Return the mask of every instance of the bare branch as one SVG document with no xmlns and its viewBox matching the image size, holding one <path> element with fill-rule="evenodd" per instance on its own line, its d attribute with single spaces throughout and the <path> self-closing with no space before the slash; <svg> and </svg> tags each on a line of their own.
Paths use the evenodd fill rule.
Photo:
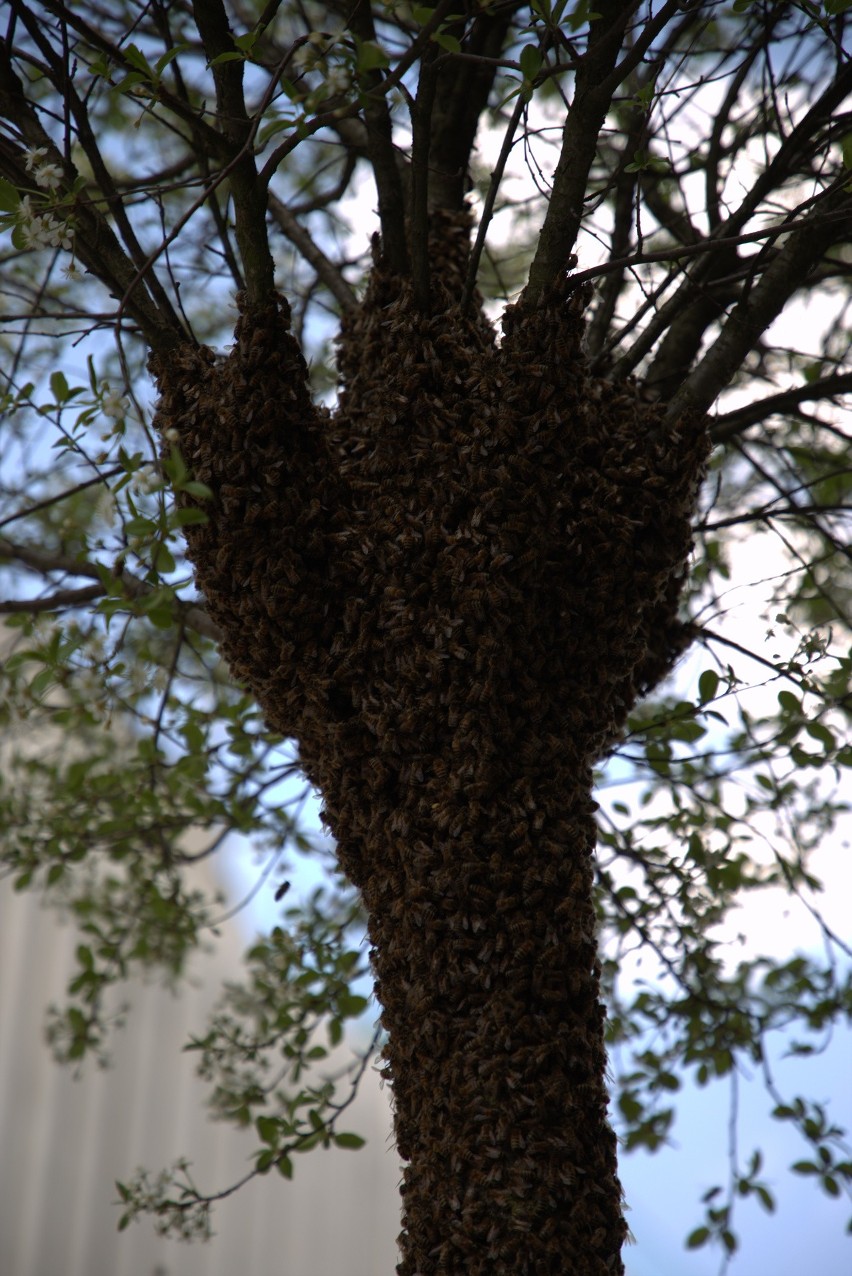
<svg viewBox="0 0 852 1276">
<path fill-rule="evenodd" d="M 173 312 L 164 312 L 152 297 L 144 277 L 145 271 L 138 270 L 121 245 L 107 220 L 86 197 L 79 195 L 74 198 L 75 246 L 77 254 L 94 276 L 102 281 L 114 296 L 124 299 L 123 306 L 138 325 L 151 349 L 166 349 L 173 345 L 176 337 L 185 340 L 185 335 Z M 42 148 L 46 156 L 63 174 L 65 189 L 70 191 L 79 176 L 73 165 L 64 157 L 42 125 L 35 111 L 26 99 L 21 82 L 13 68 L 9 49 L 5 42 L 0 42 L 0 115 L 10 121 L 28 146 Z M 0 148 L 0 167 L 18 188 L 26 188 L 28 184 L 23 153 L 3 139 Z"/>
<path fill-rule="evenodd" d="M 444 208 L 456 211 L 463 208 L 469 162 L 482 112 L 486 108 L 497 70 L 504 64 L 499 57 L 504 47 L 516 5 L 496 5 L 477 13 L 466 37 L 461 23 L 456 34 L 463 39 L 461 53 L 439 58 L 438 81 L 432 117 L 429 157 L 429 209 Z"/>
<path fill-rule="evenodd" d="M 727 319 L 717 340 L 672 398 L 667 409 L 667 417 L 672 420 L 687 412 L 705 412 L 734 375 L 763 332 L 781 311 L 791 296 L 803 283 L 830 246 L 847 233 L 852 207 L 852 198 L 844 178 L 818 201 L 815 212 L 809 217 L 801 220 L 755 286 L 744 294 Z"/>
<path fill-rule="evenodd" d="M 62 590 L 42 598 L 0 601 L 0 613 L 16 613 L 41 612 L 76 606 L 107 595 L 108 589 L 103 579 L 104 568 L 86 560 L 77 559 L 69 555 L 42 550 L 0 538 L 0 557 L 15 561 L 43 575 L 53 572 L 92 579 L 98 583 L 83 588 Z M 181 609 L 183 623 L 203 636 L 218 642 L 222 636 L 219 628 L 202 606 L 187 603 L 175 596 L 175 604 Z M 153 593 L 156 587 L 128 572 L 119 558 L 113 570 L 114 577 L 120 581 L 129 598 L 139 598 Z"/>
<path fill-rule="evenodd" d="M 214 79 L 217 97 L 217 119 L 223 135 L 230 143 L 231 159 L 228 167 L 234 204 L 236 236 L 245 275 L 247 296 L 252 304 L 262 304 L 274 290 L 274 268 L 266 230 L 266 185 L 259 180 L 251 144 L 256 127 L 247 114 L 243 92 L 243 63 L 241 59 L 217 61 L 222 55 L 237 52 L 222 0 L 194 0 L 193 12 Z"/>
<path fill-rule="evenodd" d="M 600 17 L 591 24 L 587 51 L 577 70 L 575 94 L 564 125 L 561 149 L 553 180 L 553 190 L 523 296 L 524 305 L 533 306 L 566 266 L 576 240 L 588 187 L 588 176 L 597 151 L 599 135 L 611 106 L 612 97 L 618 87 L 643 58 L 655 38 L 681 9 L 680 0 L 668 0 L 647 24 L 630 52 L 618 61 L 625 29 L 636 7 L 632 0 L 608 0 L 598 6 Z"/>
<path fill-rule="evenodd" d="M 421 60 L 417 94 L 411 108 L 412 133 L 411 170 L 410 252 L 414 294 L 422 310 L 428 310 L 430 285 L 429 244 L 429 226 L 430 144 L 433 109 L 436 95 L 437 81 L 435 62 L 438 47 L 432 46 L 425 51 Z"/>
<path fill-rule="evenodd" d="M 752 425 L 765 420 L 771 415 L 790 413 L 802 402 L 834 401 L 839 396 L 852 393 L 852 373 L 831 375 L 761 399 L 715 417 L 710 431 L 712 440 L 717 443 L 724 442 L 738 435 Z"/>
<path fill-rule="evenodd" d="M 358 81 L 363 93 L 363 108 L 368 134 L 368 152 L 377 188 L 383 252 L 391 269 L 402 276 L 408 273 L 409 265 L 405 225 L 405 197 L 396 159 L 393 141 L 391 116 L 385 94 L 384 78 L 378 67 L 358 74 Z M 349 27 L 361 42 L 375 42 L 376 34 L 369 0 L 355 0 L 349 19 Z"/>
<path fill-rule="evenodd" d="M 324 253 L 291 210 L 271 191 L 268 196 L 269 208 L 271 215 L 283 233 L 298 250 L 303 259 L 313 267 L 318 277 L 326 286 L 339 303 L 344 312 L 351 312 L 357 305 L 357 298 L 355 293 L 334 264 Z"/>
<path fill-rule="evenodd" d="M 32 614 L 65 610 L 93 601 L 105 593 L 103 586 L 94 585 L 73 589 L 58 590 L 52 594 L 43 597 L 5 600 L 0 600 L 0 614 Z"/>
<path fill-rule="evenodd" d="M 499 155 L 492 173 L 468 267 L 468 272 L 461 299 L 461 307 L 463 311 L 468 309 L 472 301 L 475 288 L 479 264 L 485 246 L 487 234 L 505 169 L 512 147 L 516 130 L 526 105 L 523 96 L 519 94 L 517 98 L 508 124 L 505 131 Z"/>
<path fill-rule="evenodd" d="M 145 264 L 145 254 L 138 240 L 114 181 L 104 161 L 93 131 L 87 107 L 80 98 L 63 59 L 59 57 L 43 35 L 41 23 L 27 7 L 19 8 L 20 16 L 51 70 L 53 83 L 70 111 L 77 134 L 98 186 L 104 197 L 130 257 L 138 269 L 145 269 L 145 283 L 160 311 L 167 316 L 176 330 L 181 326 L 179 318 L 154 270 Z"/>
</svg>

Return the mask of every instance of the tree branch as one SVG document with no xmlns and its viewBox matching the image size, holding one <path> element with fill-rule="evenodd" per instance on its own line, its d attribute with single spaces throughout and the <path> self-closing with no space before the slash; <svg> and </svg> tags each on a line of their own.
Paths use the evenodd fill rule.
<svg viewBox="0 0 852 1276">
<path fill-rule="evenodd" d="M 67 5 L 53 0 L 42 0 L 46 9 L 62 23 L 82 36 L 87 46 L 104 54 L 109 61 L 125 73 L 132 73 L 136 68 L 126 58 L 122 49 L 112 43 L 80 16 L 78 4 Z M 217 130 L 203 120 L 193 108 L 171 93 L 160 83 L 157 94 L 159 102 L 178 118 L 187 121 L 204 139 L 205 144 L 211 151 L 222 152 L 223 138 Z"/>
<path fill-rule="evenodd" d="M 259 180 L 251 144 L 255 128 L 246 110 L 243 88 L 244 62 L 240 59 L 216 62 L 220 55 L 237 52 L 222 0 L 193 0 L 193 14 L 214 80 L 217 98 L 217 121 L 222 133 L 230 145 L 230 181 L 234 205 L 236 237 L 244 270 L 248 300 L 253 305 L 263 304 L 274 290 L 274 265 L 269 247 L 266 220 L 266 185 Z"/>
<path fill-rule="evenodd" d="M 45 576 L 51 572 L 91 579 L 98 583 L 77 589 L 59 590 L 43 598 L 0 601 L 0 614 L 41 612 L 76 606 L 107 595 L 108 590 L 103 580 L 103 568 L 91 562 L 60 553 L 55 553 L 16 543 L 0 536 L 0 558 L 7 558 Z M 222 636 L 219 628 L 202 607 L 175 597 L 175 602 L 183 611 L 183 623 L 200 634 L 218 642 Z M 128 572 L 119 558 L 113 570 L 114 577 L 120 581 L 130 599 L 143 597 L 154 592 L 154 586 Z"/>
<path fill-rule="evenodd" d="M 461 300 L 462 311 L 466 311 L 471 304 L 476 286 L 477 273 L 482 253 L 485 247 L 487 234 L 506 164 L 512 149 L 515 132 L 526 105 L 523 95 L 518 94 L 510 119 L 505 131 L 498 158 L 490 177 L 490 181 L 471 254 Z"/>
<path fill-rule="evenodd" d="M 598 141 L 616 89 L 640 62 L 656 37 L 681 9 L 680 0 L 668 0 L 643 30 L 632 49 L 617 63 L 626 26 L 636 7 L 635 0 L 607 0 L 595 6 L 601 15 L 591 23 L 587 51 L 578 66 L 574 98 L 564 125 L 560 155 L 554 175 L 552 193 L 523 295 L 523 305 L 533 306 L 566 266 L 577 238 L 588 187 L 588 176 L 597 152 Z"/>
<path fill-rule="evenodd" d="M 429 232 L 430 143 L 433 106 L 435 102 L 437 82 L 435 62 L 438 47 L 431 45 L 424 53 L 421 60 L 417 93 L 411 109 L 412 133 L 411 170 L 410 254 L 414 295 L 421 310 L 428 311 L 430 287 Z"/>
<path fill-rule="evenodd" d="M 175 339 L 186 340 L 186 334 L 173 313 L 164 312 L 151 296 L 143 271 L 138 270 L 122 246 L 107 220 L 83 194 L 78 194 L 73 200 L 72 211 L 75 228 L 74 242 L 77 255 L 94 277 L 100 279 L 116 299 L 124 298 L 123 304 L 152 349 L 164 350 L 173 346 Z M 10 121 L 28 147 L 43 148 L 49 162 L 56 165 L 63 174 L 65 191 L 72 189 L 79 176 L 73 165 L 66 160 L 42 125 L 35 111 L 25 98 L 21 82 L 13 69 L 9 46 L 3 40 L 0 44 L 0 116 Z M 4 140 L 0 140 L 0 167 L 18 189 L 25 189 L 30 183 L 26 173 L 23 153 Z"/>
<path fill-rule="evenodd" d="M 377 190 L 383 252 L 392 271 L 400 275 L 408 275 L 409 265 L 405 223 L 405 196 L 396 158 L 392 135 L 392 120 L 385 93 L 384 77 L 378 67 L 358 74 L 358 82 L 363 94 L 363 109 L 368 135 L 368 152 Z M 376 34 L 369 0 L 355 0 L 349 19 L 349 28 L 360 42 L 375 42 Z"/>
<path fill-rule="evenodd" d="M 100 584 L 73 589 L 58 590 L 52 594 L 40 598 L 8 599 L 0 600 L 0 614 L 32 614 L 65 610 L 83 605 L 100 597 L 106 592 Z"/>
<path fill-rule="evenodd" d="M 315 242 L 308 231 L 302 226 L 292 211 L 270 190 L 268 197 L 269 211 L 282 232 L 298 250 L 304 260 L 313 267 L 318 277 L 326 286 L 339 303 L 344 312 L 352 312 L 357 306 L 357 296 L 335 265 Z"/>
<path fill-rule="evenodd" d="M 138 270 L 143 267 L 145 256 L 126 211 L 123 200 L 103 159 L 92 128 L 88 111 L 78 94 L 63 59 L 59 57 L 43 34 L 43 25 L 25 5 L 19 8 L 19 14 L 34 42 L 51 68 L 51 79 L 73 118 L 79 141 L 91 167 L 94 178 L 104 197 L 130 258 Z M 180 320 L 155 271 L 148 266 L 145 275 L 145 283 L 156 305 L 177 330 L 181 328 Z"/>
<path fill-rule="evenodd" d="M 852 205 L 847 179 L 843 176 L 836 186 L 819 199 L 814 214 L 801 220 L 753 288 L 745 292 L 724 323 L 720 334 L 707 353 L 673 396 L 667 409 L 667 418 L 672 421 L 685 413 L 705 413 L 721 391 L 730 381 L 762 333 L 777 316 L 830 246 L 847 233 Z"/>
<path fill-rule="evenodd" d="M 601 353 L 612 323 L 618 301 L 625 284 L 626 261 L 631 238 L 634 202 L 639 175 L 626 169 L 632 155 L 638 148 L 647 124 L 645 112 L 635 109 L 624 115 L 625 137 L 616 165 L 615 186 L 613 198 L 613 222 L 609 250 L 609 264 L 613 267 L 598 293 L 586 332 L 585 343 L 588 354 L 592 358 Z"/>
<path fill-rule="evenodd" d="M 443 208 L 458 212 L 464 205 L 468 168 L 482 113 L 487 105 L 511 22 L 518 5 L 510 4 L 478 12 L 469 33 L 463 40 L 461 54 L 440 57 L 429 153 L 429 209 Z"/>
<path fill-rule="evenodd" d="M 838 395 L 852 394 L 852 373 L 831 375 L 761 399 L 714 418 L 710 431 L 710 436 L 714 443 L 725 442 L 740 434 L 750 426 L 764 420 L 771 415 L 789 413 L 800 403 L 807 401 L 834 400 Z"/>
</svg>

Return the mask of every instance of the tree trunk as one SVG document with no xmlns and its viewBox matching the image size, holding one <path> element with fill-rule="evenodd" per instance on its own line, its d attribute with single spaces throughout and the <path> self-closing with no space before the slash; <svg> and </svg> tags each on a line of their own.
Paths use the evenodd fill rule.
<svg viewBox="0 0 852 1276">
<path fill-rule="evenodd" d="M 616 734 L 636 696 L 659 680 L 687 639 L 675 611 L 690 545 L 689 518 L 707 447 L 701 421 L 663 426 L 660 411 L 633 392 L 590 380 L 580 353 L 583 300 L 561 281 L 535 309 L 508 308 L 500 345 L 481 314 L 462 315 L 455 303 L 464 273 L 462 224 L 436 240 L 429 314 L 416 308 L 409 285 L 376 266 L 365 302 L 342 332 L 339 363 L 344 392 L 333 416 L 311 406 L 304 366 L 281 301 L 243 313 L 227 360 L 188 346 L 151 362 L 160 384 L 160 428 L 175 428 L 193 475 L 214 489 L 206 524 L 188 529 L 189 548 L 233 671 L 254 690 L 271 726 L 298 739 L 306 772 L 320 788 L 342 866 L 365 898 L 394 1097 L 396 1137 L 405 1162 L 401 1276 L 515 1276 L 573 1272 L 601 1276 L 620 1272 L 623 1223 L 613 1134 L 606 1121 L 604 1012 L 599 1000 L 594 911 L 592 765 Z"/>
</svg>

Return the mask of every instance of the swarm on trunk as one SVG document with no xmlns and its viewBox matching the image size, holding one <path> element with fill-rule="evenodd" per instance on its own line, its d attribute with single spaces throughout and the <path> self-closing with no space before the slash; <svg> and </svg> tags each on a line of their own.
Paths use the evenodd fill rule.
<svg viewBox="0 0 852 1276">
<path fill-rule="evenodd" d="M 376 265 L 364 302 L 340 338 L 341 398 L 332 415 L 311 404 L 306 369 L 281 298 L 240 314 L 233 352 L 224 359 L 189 344 L 151 362 L 160 388 L 160 426 L 177 429 L 187 464 L 214 491 L 207 524 L 188 528 L 189 551 L 234 675 L 253 689 L 271 726 L 299 741 L 304 770 L 321 791 L 341 864 L 364 897 L 393 1088 L 397 1144 L 405 1163 L 400 1276 L 527 1276 L 620 1273 L 624 1232 L 613 1134 L 606 1121 L 604 1010 L 600 1003 L 593 899 L 591 766 L 615 737 L 635 699 L 663 676 L 687 638 L 676 609 L 691 543 L 690 517 L 707 447 L 701 422 L 663 427 L 661 412 L 632 390 L 590 379 L 581 352 L 583 297 L 562 279 L 536 309 L 508 308 L 500 343 L 481 313 L 462 314 L 457 303 L 462 274 L 449 262 L 433 284 L 428 314 L 415 305 L 409 285 Z"/>
</svg>

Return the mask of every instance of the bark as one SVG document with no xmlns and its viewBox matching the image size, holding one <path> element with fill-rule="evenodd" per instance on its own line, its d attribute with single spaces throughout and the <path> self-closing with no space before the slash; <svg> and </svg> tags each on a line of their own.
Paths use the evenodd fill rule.
<svg viewBox="0 0 852 1276">
<path fill-rule="evenodd" d="M 234 673 L 254 690 L 272 726 L 298 739 L 306 772 L 321 790 L 343 868 L 364 895 L 384 1026 L 399 1151 L 405 1161 L 400 1276 L 521 1276 L 552 1272 L 604 1276 L 620 1272 L 624 1229 L 614 1135 L 606 1120 L 604 1010 L 600 1002 L 594 914 L 592 764 L 614 737 L 635 697 L 664 673 L 686 636 L 675 609 L 690 544 L 690 513 L 707 446 L 702 422 L 684 419 L 666 428 L 656 407 L 590 378 L 580 353 L 583 299 L 562 282 L 536 310 L 509 308 L 500 346 L 480 313 L 464 314 L 458 304 L 465 268 L 465 226 L 449 216 L 437 225 L 429 312 L 416 307 L 410 287 L 378 262 L 362 307 L 344 321 L 339 358 L 343 387 L 339 409 L 330 416 L 311 405 L 305 368 L 281 301 L 244 309 L 228 359 L 188 346 L 151 362 L 161 388 L 160 425 L 178 429 L 189 466 L 214 492 L 207 524 L 187 529 L 190 552 Z"/>
</svg>

